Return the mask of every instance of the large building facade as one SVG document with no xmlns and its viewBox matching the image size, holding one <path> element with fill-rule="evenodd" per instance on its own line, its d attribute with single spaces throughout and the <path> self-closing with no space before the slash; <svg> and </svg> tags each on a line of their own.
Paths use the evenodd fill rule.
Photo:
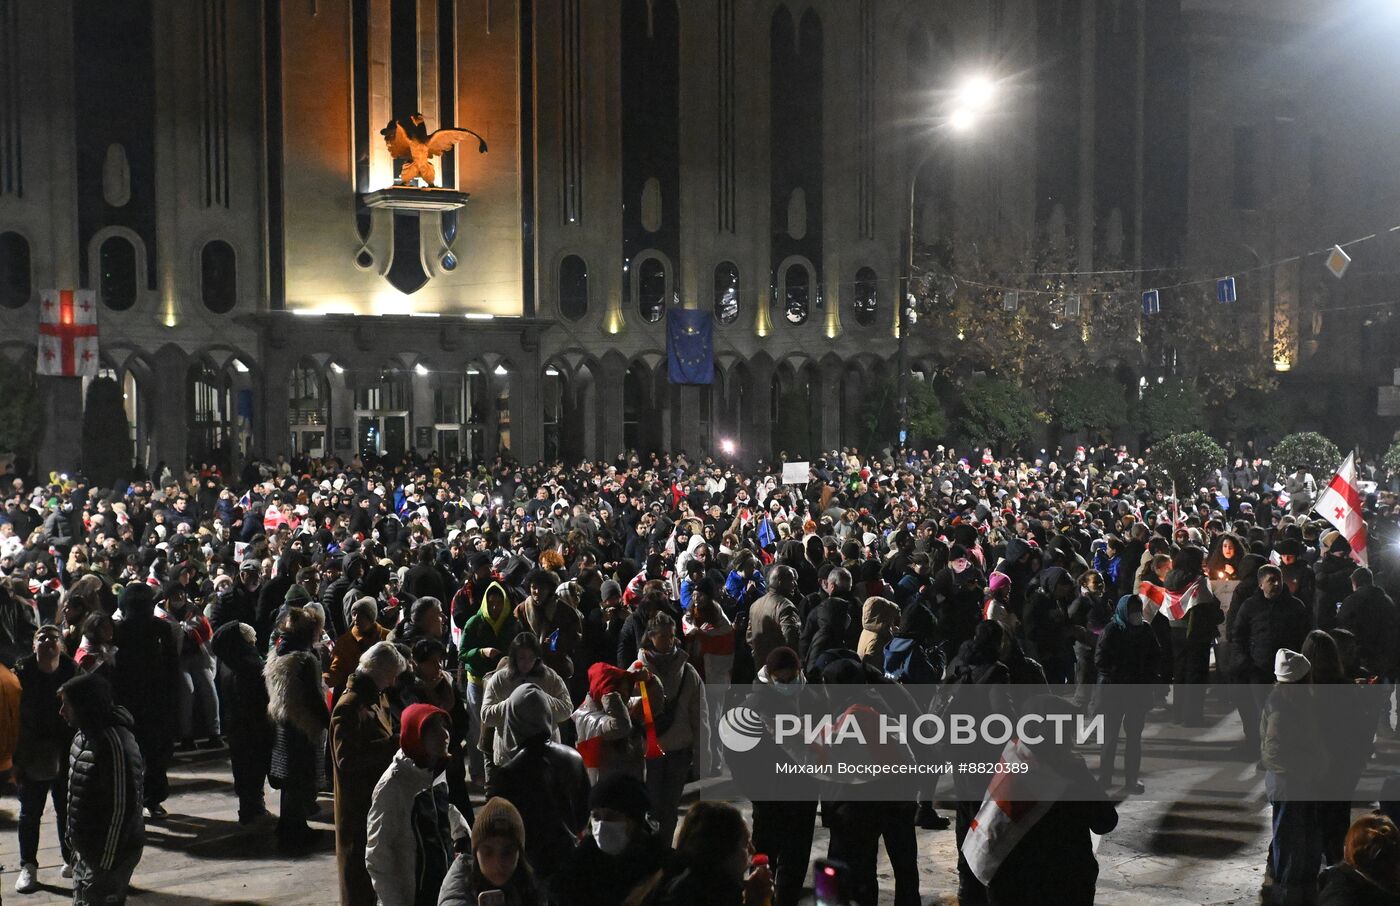
<svg viewBox="0 0 1400 906">
<path fill-rule="evenodd" d="M 626 449 L 714 450 L 724 438 L 752 458 L 773 453 L 775 400 L 807 399 L 807 452 L 865 442 L 872 393 L 893 371 L 904 230 L 912 218 L 915 236 L 1061 231 L 1075 243 L 1080 267 L 1178 260 L 1188 243 L 1185 157 L 1192 144 L 1185 103 L 1187 22 L 1181 3 L 1136 0 L 153 0 L 0 0 L 0 353 L 33 365 L 41 289 L 93 289 L 99 299 L 102 372 L 123 384 L 139 464 L 238 461 L 250 455 L 434 452 L 449 458 L 611 458 Z M 390 192 L 397 168 L 380 134 L 387 122 L 421 111 L 429 131 L 454 124 L 481 134 L 436 161 L 440 192 L 427 204 Z M 705 387 L 671 385 L 665 369 L 665 314 L 671 307 L 710 310 L 715 322 L 716 383 Z M 47 469 L 76 460 L 84 381 L 41 378 L 47 425 L 39 458 Z M 971 72 L 992 72 L 1000 83 L 994 114 L 965 136 L 945 128 L 949 91 Z M 913 371 L 931 375 L 948 338 L 926 325 L 908 336 Z M 1145 125 L 1175 118 L 1183 129 L 1163 136 Z"/>
</svg>

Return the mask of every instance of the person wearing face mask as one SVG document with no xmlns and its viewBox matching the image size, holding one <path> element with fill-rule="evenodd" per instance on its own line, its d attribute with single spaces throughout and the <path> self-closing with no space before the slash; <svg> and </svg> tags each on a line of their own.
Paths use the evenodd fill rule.
<svg viewBox="0 0 1400 906">
<path fill-rule="evenodd" d="M 436 901 L 453 859 L 452 813 L 445 780 L 440 773 L 447 760 L 450 741 L 450 717 L 439 708 L 421 703 L 408 706 L 402 716 L 398 751 L 376 785 L 368 814 L 365 864 L 380 906 L 415 906 Z"/>
<path fill-rule="evenodd" d="M 1099 783 L 1106 789 L 1110 786 L 1114 770 L 1120 725 L 1125 737 L 1124 772 L 1124 792 L 1139 794 L 1146 790 L 1139 780 L 1141 757 L 1141 739 L 1147 713 L 1152 707 L 1154 683 L 1159 671 L 1160 650 L 1151 629 L 1145 622 L 1142 599 L 1136 595 L 1126 595 L 1119 599 L 1113 618 L 1104 629 L 1095 653 L 1095 664 L 1100 684 L 1110 687 L 1101 696 L 1099 705 L 1105 717 L 1105 731 L 1100 763 Z"/>
<path fill-rule="evenodd" d="M 645 785 L 635 777 L 622 773 L 612 773 L 602 777 L 589 794 L 589 830 L 548 883 L 549 901 L 556 906 L 613 906 L 624 901 L 630 892 L 645 879 L 669 866 L 674 857 L 673 849 L 654 830 L 654 824 L 648 820 L 650 801 Z"/>
<path fill-rule="evenodd" d="M 531 868 L 525 856 L 526 830 L 520 815 L 513 805 L 503 798 L 492 797 L 477 813 L 470 835 L 471 854 L 459 854 L 451 865 L 437 901 L 437 906 L 478 906 L 481 893 L 501 891 L 504 906 L 539 906 L 544 902 Z"/>
</svg>

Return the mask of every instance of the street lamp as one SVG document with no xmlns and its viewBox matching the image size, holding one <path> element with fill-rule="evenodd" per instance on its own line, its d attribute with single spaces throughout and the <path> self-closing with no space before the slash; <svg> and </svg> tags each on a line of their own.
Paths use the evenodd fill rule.
<svg viewBox="0 0 1400 906">
<path fill-rule="evenodd" d="M 903 452 L 908 442 L 909 415 L 908 410 L 908 371 L 907 348 L 909 329 L 911 322 L 911 293 L 914 252 L 915 202 L 919 178 L 924 168 L 936 153 L 933 147 L 924 151 L 911 171 L 908 195 L 908 219 L 902 238 L 904 267 L 901 279 L 899 306 L 897 313 L 897 359 L 898 449 Z M 954 132 L 962 134 L 970 132 L 983 112 L 988 108 L 996 93 L 996 84 L 985 75 L 974 75 L 961 84 L 954 94 L 954 103 L 947 117 L 946 123 Z"/>
</svg>

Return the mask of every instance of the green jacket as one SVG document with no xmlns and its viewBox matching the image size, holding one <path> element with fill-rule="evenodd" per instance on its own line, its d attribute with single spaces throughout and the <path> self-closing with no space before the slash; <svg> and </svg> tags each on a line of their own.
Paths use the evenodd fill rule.
<svg viewBox="0 0 1400 906">
<path fill-rule="evenodd" d="M 479 611 L 468 619 L 464 627 L 460 645 L 461 660 L 469 675 L 469 681 L 478 684 L 495 668 L 499 658 L 509 649 L 511 643 L 521 630 L 520 622 L 514 616 L 512 603 L 504 587 L 497 582 L 493 582 L 487 587 Z M 493 622 L 488 613 L 487 602 L 495 591 L 504 598 L 501 615 Z M 497 658 L 489 659 L 482 654 L 484 648 L 497 648 L 500 652 Z"/>
</svg>

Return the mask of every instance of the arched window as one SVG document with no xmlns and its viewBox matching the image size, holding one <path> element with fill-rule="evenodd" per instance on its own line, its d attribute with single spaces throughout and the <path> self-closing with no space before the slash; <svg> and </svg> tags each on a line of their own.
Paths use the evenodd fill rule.
<svg viewBox="0 0 1400 906">
<path fill-rule="evenodd" d="M 110 309 L 121 311 L 130 309 L 135 303 L 137 295 L 137 265 L 135 248 L 129 240 L 120 236 L 111 236 L 104 241 L 99 249 L 100 295 L 102 303 Z"/>
<path fill-rule="evenodd" d="M 579 320 L 587 313 L 588 301 L 588 282 L 587 263 L 578 255 L 569 255 L 562 259 L 559 266 L 559 307 L 563 316 L 571 320 Z"/>
<path fill-rule="evenodd" d="M 791 324 L 800 325 L 807 321 L 810 310 L 811 284 L 810 274 L 806 267 L 800 264 L 789 264 L 784 273 L 785 316 Z"/>
<path fill-rule="evenodd" d="M 868 326 L 874 323 L 876 317 L 877 299 L 877 276 L 874 270 L 868 267 L 862 267 L 856 273 L 853 302 L 855 319 L 859 325 Z"/>
<path fill-rule="evenodd" d="M 715 267 L 713 288 L 714 298 L 714 316 L 721 325 L 733 324 L 739 316 L 739 272 L 735 263 L 726 261 Z"/>
<path fill-rule="evenodd" d="M 8 308 L 17 308 L 22 306 L 29 300 L 32 290 L 30 246 L 23 236 L 13 232 L 0 233 L 0 306 Z"/>
<path fill-rule="evenodd" d="M 662 261 L 653 256 L 644 260 L 640 266 L 638 277 L 638 295 L 641 314 L 645 321 L 654 323 L 660 321 L 664 313 L 666 292 L 666 272 Z"/>
<path fill-rule="evenodd" d="M 218 315 L 232 311 L 237 299 L 236 263 L 233 248 L 225 241 L 216 240 L 206 243 L 201 254 L 201 285 L 203 302 L 208 309 Z"/>
</svg>

